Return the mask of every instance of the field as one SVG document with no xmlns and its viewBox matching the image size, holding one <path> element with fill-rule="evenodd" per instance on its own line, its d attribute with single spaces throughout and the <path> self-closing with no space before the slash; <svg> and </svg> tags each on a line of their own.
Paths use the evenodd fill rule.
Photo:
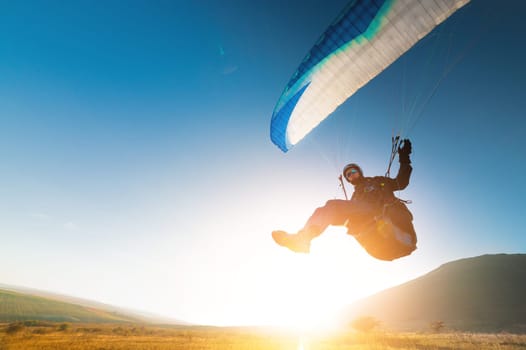
<svg viewBox="0 0 526 350">
<path fill-rule="evenodd" d="M 138 322 L 133 318 L 102 310 L 69 303 L 33 295 L 24 294 L 7 290 L 0 289 L 0 313 L 2 322 L 8 322 L 16 320 L 25 320 L 44 319 L 48 321 L 61 322 L 116 322 L 120 321 L 127 322 Z"/>
<path fill-rule="evenodd" d="M 200 349 L 233 350 L 242 349 L 311 350 L 334 349 L 371 349 L 378 350 L 388 349 L 473 350 L 477 349 L 520 350 L 526 349 L 526 335 L 446 333 L 441 334 L 389 333 L 384 332 L 366 333 L 356 333 L 352 332 L 312 337 L 300 337 L 296 334 L 283 331 L 243 328 L 185 327 L 160 327 L 106 324 L 79 324 L 32 322 L 0 324 L 0 350 L 84 350 L 88 349 L 103 350 L 119 350 L 130 349 L 147 350 Z"/>
</svg>

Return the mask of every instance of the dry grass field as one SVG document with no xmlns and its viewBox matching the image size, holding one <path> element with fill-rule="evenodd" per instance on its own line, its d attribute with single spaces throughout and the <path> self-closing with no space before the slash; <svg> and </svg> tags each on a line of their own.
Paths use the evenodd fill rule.
<svg viewBox="0 0 526 350">
<path fill-rule="evenodd" d="M 132 349 L 145 350 L 198 349 L 232 350 L 243 349 L 281 349 L 294 350 L 353 349 L 388 350 L 397 349 L 418 350 L 422 349 L 439 350 L 478 350 L 482 349 L 509 350 L 526 350 L 526 335 L 500 334 L 477 334 L 455 333 L 431 334 L 399 333 L 378 332 L 361 334 L 352 332 L 312 337 L 305 337 L 300 341 L 297 334 L 269 330 L 242 328 L 184 327 L 161 327 L 97 324 L 62 324 L 38 322 L 26 325 L 13 323 L 0 325 L 0 350 L 117 350 Z"/>
</svg>

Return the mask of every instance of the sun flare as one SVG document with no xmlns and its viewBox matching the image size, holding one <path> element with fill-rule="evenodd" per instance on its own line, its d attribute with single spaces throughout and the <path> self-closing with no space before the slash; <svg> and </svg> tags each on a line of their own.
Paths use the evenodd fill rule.
<svg viewBox="0 0 526 350">
<path fill-rule="evenodd" d="M 371 259 L 366 255 L 352 238 L 345 234 L 345 229 L 330 227 L 324 235 L 314 240 L 312 245 L 310 254 L 296 254 L 284 249 L 279 254 L 278 259 L 274 259 L 272 269 L 276 274 L 273 279 L 273 288 L 265 292 L 267 304 L 261 307 L 267 311 L 273 310 L 273 315 L 267 315 L 270 324 L 300 331 L 328 331 L 342 327 L 339 319 L 346 306 L 356 299 L 367 294 L 370 289 L 370 277 L 364 268 L 370 264 Z"/>
</svg>

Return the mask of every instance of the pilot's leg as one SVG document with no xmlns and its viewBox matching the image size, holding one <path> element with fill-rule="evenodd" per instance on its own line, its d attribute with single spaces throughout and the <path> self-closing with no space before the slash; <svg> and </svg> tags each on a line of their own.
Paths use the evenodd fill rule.
<svg viewBox="0 0 526 350">
<path fill-rule="evenodd" d="M 278 244 L 286 247 L 296 252 L 309 253 L 311 240 L 322 234 L 329 225 L 340 226 L 346 225 L 354 217 L 364 215 L 372 211 L 369 205 L 347 200 L 328 200 L 325 205 L 316 209 L 301 230 L 294 234 L 290 234 L 284 231 L 274 231 L 272 234 L 273 238 Z"/>
</svg>

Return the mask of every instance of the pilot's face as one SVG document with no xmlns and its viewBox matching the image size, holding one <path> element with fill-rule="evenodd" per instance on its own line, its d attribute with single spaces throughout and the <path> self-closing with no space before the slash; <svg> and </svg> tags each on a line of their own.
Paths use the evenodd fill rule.
<svg viewBox="0 0 526 350">
<path fill-rule="evenodd" d="M 361 177 L 360 171 L 358 169 L 354 168 L 351 168 L 347 170 L 344 175 L 347 181 L 353 184 L 357 183 L 358 181 Z"/>
</svg>

